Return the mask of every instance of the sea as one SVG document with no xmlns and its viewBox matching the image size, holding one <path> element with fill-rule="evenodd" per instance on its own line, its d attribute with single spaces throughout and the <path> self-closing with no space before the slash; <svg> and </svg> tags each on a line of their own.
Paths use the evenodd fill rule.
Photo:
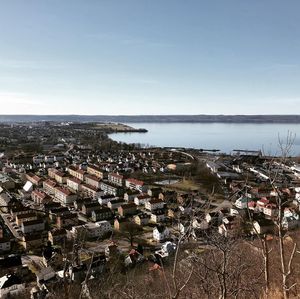
<svg viewBox="0 0 300 299">
<path fill-rule="evenodd" d="M 161 147 L 179 147 L 200 149 L 207 150 L 218 150 L 222 153 L 232 154 L 236 150 L 247 150 L 254 151 L 261 150 L 264 155 L 272 155 L 277 156 L 282 154 L 282 147 L 284 147 L 292 141 L 292 145 L 288 155 L 293 156 L 300 156 L 300 124 L 288 124 L 266 123 L 262 124 L 246 123 L 142 123 L 125 123 L 135 128 L 144 128 L 149 131 L 146 133 L 114 133 L 109 135 L 112 139 L 119 142 L 140 144 L 143 147 L 150 147 L 154 146 Z"/>
</svg>

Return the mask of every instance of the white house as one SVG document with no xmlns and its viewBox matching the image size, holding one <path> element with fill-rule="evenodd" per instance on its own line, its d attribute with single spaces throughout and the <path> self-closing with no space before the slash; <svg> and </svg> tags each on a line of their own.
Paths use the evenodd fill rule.
<svg viewBox="0 0 300 299">
<path fill-rule="evenodd" d="M 149 194 L 144 193 L 142 194 L 137 195 L 134 199 L 134 203 L 137 205 L 143 205 L 147 202 L 151 200 L 151 196 L 147 195 Z"/>
<path fill-rule="evenodd" d="M 156 226 L 153 230 L 153 239 L 160 242 L 161 241 L 169 237 L 170 235 L 170 233 L 169 229 L 165 226 Z"/>
<path fill-rule="evenodd" d="M 247 209 L 249 198 L 245 197 L 242 197 L 238 198 L 235 202 L 235 206 L 239 209 Z"/>
<path fill-rule="evenodd" d="M 158 209 L 162 209 L 164 207 L 165 203 L 165 202 L 160 199 L 153 199 L 147 202 L 145 202 L 145 209 L 152 211 Z"/>
</svg>

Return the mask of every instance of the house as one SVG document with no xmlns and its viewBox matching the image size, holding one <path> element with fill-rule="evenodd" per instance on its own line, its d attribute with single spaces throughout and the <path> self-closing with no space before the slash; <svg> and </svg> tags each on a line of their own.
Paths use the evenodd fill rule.
<svg viewBox="0 0 300 299">
<path fill-rule="evenodd" d="M 94 210 L 92 211 L 91 215 L 92 221 L 96 222 L 97 221 L 107 220 L 112 218 L 113 214 L 111 209 L 107 207 L 101 207 L 100 209 Z"/>
<path fill-rule="evenodd" d="M 269 204 L 270 201 L 265 197 L 263 197 L 259 199 L 256 203 L 257 210 L 260 212 L 263 212 L 266 205 Z"/>
<path fill-rule="evenodd" d="M 55 190 L 55 198 L 60 201 L 63 205 L 68 205 L 72 203 L 77 199 L 77 195 L 73 193 L 68 189 L 63 187 L 56 187 Z"/>
<path fill-rule="evenodd" d="M 36 274 L 37 280 L 37 282 L 41 284 L 42 283 L 52 279 L 55 278 L 56 274 L 52 267 L 50 266 L 46 267 L 42 267 Z"/>
<path fill-rule="evenodd" d="M 68 212 L 57 216 L 56 223 L 56 225 L 59 229 L 73 227 L 71 226 L 78 225 L 79 220 L 76 213 L 72 213 Z"/>
<path fill-rule="evenodd" d="M 251 200 L 247 197 L 242 197 L 238 198 L 235 202 L 235 206 L 239 209 L 247 209 L 248 206 L 248 202 Z"/>
<path fill-rule="evenodd" d="M 154 188 L 151 188 L 147 190 L 147 194 L 151 197 L 153 197 L 158 198 L 162 191 L 162 188 L 158 187 Z"/>
<path fill-rule="evenodd" d="M 254 234 L 259 234 L 263 235 L 264 234 L 273 233 L 274 231 L 275 226 L 273 222 L 273 221 L 263 218 L 259 218 L 261 219 L 254 220 L 253 223 L 253 228 L 251 229 L 251 233 Z"/>
<path fill-rule="evenodd" d="M 111 183 L 104 181 L 103 180 L 100 184 L 101 189 L 103 190 L 105 194 L 108 194 L 116 196 L 121 196 L 123 192 L 123 188 L 119 187 L 121 186 L 114 185 Z"/>
<path fill-rule="evenodd" d="M 94 187 L 98 189 L 100 189 L 101 183 L 101 179 L 95 176 L 88 174 L 85 177 L 85 183 Z"/>
<path fill-rule="evenodd" d="M 67 179 L 67 177 L 66 173 L 56 170 L 54 176 L 55 181 L 59 183 L 59 184 L 63 184 L 66 183 Z"/>
<path fill-rule="evenodd" d="M 82 207 L 81 211 L 85 216 L 90 217 L 92 213 L 92 211 L 96 211 L 101 209 L 102 208 L 100 204 L 96 201 L 91 201 L 93 202 L 88 202 L 83 204 Z"/>
<path fill-rule="evenodd" d="M 272 203 L 268 203 L 268 205 L 267 203 L 263 209 L 263 212 L 266 216 L 273 217 L 277 216 L 278 212 L 278 209 L 276 204 Z"/>
<path fill-rule="evenodd" d="M 79 198 L 81 199 L 76 199 L 73 204 L 74 204 L 74 208 L 79 211 L 83 210 L 82 209 L 82 207 L 84 204 L 92 202 L 92 199 L 90 198 Z"/>
<path fill-rule="evenodd" d="M 88 165 L 87 168 L 87 173 L 94 176 L 98 177 L 99 179 L 103 179 L 104 177 L 104 173 L 100 168 L 100 167 L 93 165 Z"/>
<path fill-rule="evenodd" d="M 7 252 L 11 250 L 11 241 L 8 239 L 3 237 L 3 234 L 1 238 L 0 236 L 0 254 L 4 254 L 2 253 Z"/>
<path fill-rule="evenodd" d="M 128 203 L 130 204 L 125 204 L 121 205 L 118 209 L 118 213 L 122 216 L 132 215 L 136 213 L 137 212 L 137 208 L 135 204 L 133 203 Z"/>
<path fill-rule="evenodd" d="M 164 201 L 164 202 L 171 203 L 176 203 L 177 201 L 177 195 L 176 191 L 164 191 L 166 192 L 161 192 L 158 197 L 160 199 Z"/>
<path fill-rule="evenodd" d="M 77 192 L 81 191 L 81 185 L 82 181 L 75 177 L 70 177 L 68 178 L 67 179 L 67 185 L 72 191 Z"/>
<path fill-rule="evenodd" d="M 27 234 L 36 232 L 40 232 L 44 231 L 45 227 L 45 223 L 43 219 L 35 219 L 37 220 L 25 221 L 27 222 L 22 222 L 21 227 L 21 231 L 24 233 L 22 234 Z"/>
<path fill-rule="evenodd" d="M 51 197 L 47 195 L 47 194 L 40 190 L 34 190 L 33 192 L 32 190 L 31 196 L 32 200 L 37 204 L 39 204 L 37 205 L 43 204 L 47 202 L 50 202 L 51 201 Z"/>
<path fill-rule="evenodd" d="M 159 223 L 164 221 L 166 218 L 166 211 L 163 209 L 158 209 L 154 210 L 151 214 L 151 222 L 155 223 Z"/>
<path fill-rule="evenodd" d="M 109 173 L 108 176 L 108 181 L 113 184 L 121 187 L 123 186 L 123 176 L 116 173 Z"/>
<path fill-rule="evenodd" d="M 26 250 L 31 250 L 39 248 L 44 244 L 44 241 L 41 233 L 31 233 L 23 236 L 21 241 L 20 243 L 24 248 Z"/>
<path fill-rule="evenodd" d="M 160 242 L 168 238 L 169 238 L 170 234 L 169 230 L 166 226 L 158 225 L 160 226 L 156 226 L 153 230 L 153 239 L 156 241 Z"/>
<path fill-rule="evenodd" d="M 124 200 L 127 202 L 133 202 L 136 196 L 140 195 L 140 192 L 136 190 L 127 190 L 124 195 Z"/>
<path fill-rule="evenodd" d="M 54 195 L 55 193 L 55 188 L 57 184 L 56 182 L 50 179 L 49 179 L 43 182 L 43 188 L 46 193 L 50 195 Z"/>
<path fill-rule="evenodd" d="M 32 210 L 27 207 L 21 206 L 19 207 L 15 207 L 11 208 L 10 212 L 14 219 L 18 215 L 32 213 Z"/>
<path fill-rule="evenodd" d="M 151 198 L 148 194 L 144 193 L 138 195 L 134 198 L 134 202 L 137 206 L 141 205 L 145 205 L 145 203 L 151 200 Z"/>
<path fill-rule="evenodd" d="M 142 193 L 142 192 L 146 192 L 147 191 L 147 187 L 146 187 L 144 182 L 133 178 L 130 178 L 125 180 L 125 185 L 127 188 L 136 190 Z"/>
<path fill-rule="evenodd" d="M 121 199 L 116 199 L 118 200 L 112 200 L 107 203 L 108 208 L 110 208 L 112 210 L 116 210 L 122 205 L 127 203 L 125 201 Z"/>
<path fill-rule="evenodd" d="M 83 184 L 82 187 L 82 193 L 86 196 L 94 199 L 98 199 L 101 195 L 104 195 L 104 191 L 94 186 L 87 184 Z"/>
<path fill-rule="evenodd" d="M 142 263 L 145 259 L 143 255 L 136 250 L 135 249 L 131 249 L 131 250 L 127 256 L 125 258 L 124 263 L 126 267 L 132 266 L 138 264 L 138 263 Z"/>
<path fill-rule="evenodd" d="M 72 165 L 70 165 L 67 169 L 68 173 L 72 176 L 80 180 L 80 181 L 84 181 L 85 175 L 85 171 L 81 169 L 79 169 L 79 168 Z"/>
<path fill-rule="evenodd" d="M 147 225 L 149 223 L 151 216 L 151 215 L 144 213 L 140 213 L 142 214 L 136 215 L 134 216 L 133 219 L 136 224 L 141 225 Z"/>
<path fill-rule="evenodd" d="M 300 225 L 300 221 L 299 216 L 297 213 L 296 215 L 286 216 L 283 217 L 282 222 L 283 228 L 287 230 L 291 230 L 299 227 Z"/>
<path fill-rule="evenodd" d="M 30 213 L 20 214 L 16 215 L 16 216 L 15 220 L 17 225 L 20 226 L 24 222 L 35 220 L 37 220 L 37 218 L 38 218 L 36 213 L 34 212 L 28 212 Z"/>
<path fill-rule="evenodd" d="M 145 202 L 145 209 L 152 211 L 156 210 L 157 209 L 163 209 L 165 204 L 161 199 L 153 199 L 147 202 Z"/>
<path fill-rule="evenodd" d="M 109 194 L 107 195 L 103 195 L 98 198 L 98 200 L 99 204 L 103 205 L 107 205 L 108 203 L 108 202 L 119 199 L 119 198 L 113 195 L 109 195 Z"/>
<path fill-rule="evenodd" d="M 120 230 L 122 227 L 123 226 L 129 223 L 131 223 L 129 219 L 124 217 L 116 217 L 114 221 L 114 229 L 116 230 Z"/>
<path fill-rule="evenodd" d="M 60 245 L 62 246 L 65 242 L 67 237 L 67 233 L 65 229 L 61 228 L 63 229 L 54 229 L 50 231 L 48 231 L 48 239 L 51 243 L 53 245 Z"/>
<path fill-rule="evenodd" d="M 218 232 L 222 235 L 226 237 L 233 236 L 239 233 L 239 227 L 240 229 L 238 218 L 237 216 L 227 216 L 222 219 L 222 223 L 218 226 Z"/>
<path fill-rule="evenodd" d="M 60 205 L 61 206 L 58 206 L 50 207 L 48 211 L 50 220 L 53 222 L 56 222 L 58 216 L 59 216 L 65 213 L 69 213 L 70 212 L 68 208 L 66 207 L 64 207 Z"/>
<path fill-rule="evenodd" d="M 16 274 L 8 274 L 0 278 L 0 298 L 4 298 L 2 299 L 8 298 L 12 296 L 17 296 L 17 295 L 25 290 L 25 284 L 20 277 L 15 275 Z"/>
<path fill-rule="evenodd" d="M 26 175 L 26 179 L 32 183 L 33 184 L 37 186 L 41 186 L 42 184 L 42 179 L 38 176 L 32 173 L 27 173 Z"/>
<path fill-rule="evenodd" d="M 10 206 L 12 202 L 12 198 L 7 194 L 9 193 L 4 192 L 0 192 L 0 204 L 1 208 L 4 212 L 8 212 Z"/>
<path fill-rule="evenodd" d="M 109 233 L 112 232 L 112 228 L 111 224 L 107 221 L 99 221 L 101 222 L 92 223 L 88 223 L 83 225 L 77 226 L 73 226 L 71 232 L 75 237 L 82 234 L 86 235 L 89 238 L 99 238 L 103 237 Z"/>
</svg>

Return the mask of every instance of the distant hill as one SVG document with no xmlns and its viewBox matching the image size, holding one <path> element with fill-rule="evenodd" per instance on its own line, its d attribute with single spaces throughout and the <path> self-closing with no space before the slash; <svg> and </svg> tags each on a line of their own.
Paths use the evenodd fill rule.
<svg viewBox="0 0 300 299">
<path fill-rule="evenodd" d="M 73 115 L 0 115 L 0 122 L 38 122 L 42 121 L 55 122 L 109 122 L 132 123 L 144 122 L 161 123 L 183 122 L 190 123 L 262 123 L 300 123 L 300 115 L 129 115 L 131 116 L 125 115 Z"/>
</svg>

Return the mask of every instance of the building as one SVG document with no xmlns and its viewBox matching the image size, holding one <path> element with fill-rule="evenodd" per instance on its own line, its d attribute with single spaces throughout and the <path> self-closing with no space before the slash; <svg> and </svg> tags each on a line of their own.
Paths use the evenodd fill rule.
<svg viewBox="0 0 300 299">
<path fill-rule="evenodd" d="M 33 184 L 37 186 L 41 186 L 42 184 L 42 179 L 38 176 L 32 173 L 27 173 L 26 175 L 26 179 L 32 183 Z"/>
<path fill-rule="evenodd" d="M 96 211 L 101 209 L 102 208 L 100 204 L 96 201 L 92 201 L 92 202 L 85 203 L 82 205 L 82 209 L 81 210 L 84 215 L 88 217 L 90 217 L 92 212 L 92 211 Z"/>
<path fill-rule="evenodd" d="M 32 200 L 37 204 L 39 204 L 37 205 L 43 204 L 47 202 L 50 202 L 51 201 L 51 197 L 47 195 L 47 194 L 40 190 L 34 190 L 33 192 L 32 190 L 31 196 Z"/>
<path fill-rule="evenodd" d="M 60 245 L 62 246 L 64 244 L 67 237 L 67 233 L 65 229 L 63 228 L 61 229 L 54 229 L 50 231 L 48 231 L 48 239 L 51 243 L 53 245 Z"/>
<path fill-rule="evenodd" d="M 101 184 L 99 183 L 101 183 L 101 179 L 95 176 L 88 174 L 85 176 L 85 180 L 86 184 L 90 185 L 98 189 L 100 189 Z"/>
<path fill-rule="evenodd" d="M 68 189 L 63 187 L 56 187 L 55 190 L 55 198 L 60 201 L 63 205 L 67 205 L 71 204 L 77 199 L 77 195 L 73 193 Z"/>
<path fill-rule="evenodd" d="M 107 203 L 108 208 L 110 208 L 112 210 L 116 210 L 122 205 L 127 203 L 124 200 L 120 199 L 115 199 L 117 200 L 112 200 Z"/>
<path fill-rule="evenodd" d="M 99 221 L 101 222 L 92 223 L 88 223 L 83 225 L 77 226 L 73 226 L 71 232 L 74 236 L 75 237 L 79 236 L 80 235 L 86 235 L 86 237 L 91 238 L 100 238 L 112 232 L 112 228 L 111 224 L 107 221 Z"/>
<path fill-rule="evenodd" d="M 125 185 L 127 188 L 136 190 L 140 192 L 146 192 L 147 190 L 147 189 L 143 181 L 138 180 L 133 178 L 130 178 L 125 180 Z"/>
<path fill-rule="evenodd" d="M 16 215 L 16 219 L 15 220 L 17 225 L 20 226 L 24 222 L 30 221 L 37 220 L 38 217 L 37 217 L 36 213 L 32 212 L 29 213 Z"/>
<path fill-rule="evenodd" d="M 118 210 L 119 215 L 124 216 L 136 214 L 137 210 L 137 206 L 133 203 L 128 203 L 130 204 L 124 204 L 119 207 Z"/>
<path fill-rule="evenodd" d="M 153 230 L 153 239 L 156 241 L 160 242 L 168 238 L 169 238 L 170 234 L 169 229 L 165 226 L 163 226 L 159 225 L 161 226 L 156 226 Z"/>
<path fill-rule="evenodd" d="M 25 283 L 19 277 L 14 274 L 8 274 L 0 278 L 0 298 L 4 298 L 2 299 L 8 298 L 12 296 L 17 296 L 17 295 L 25 290 Z"/>
<path fill-rule="evenodd" d="M 143 214 L 135 215 L 133 218 L 135 223 L 139 225 L 147 225 L 149 223 L 151 216 L 151 215 L 145 213 L 141 213 Z"/>
<path fill-rule="evenodd" d="M 10 206 L 12 202 L 12 198 L 7 194 L 9 193 L 4 192 L 0 192 L 0 204 L 1 208 L 4 212 L 8 212 Z"/>
<path fill-rule="evenodd" d="M 100 196 L 104 195 L 104 191 L 94 186 L 87 184 L 83 184 L 82 187 L 82 193 L 86 196 L 94 199 L 98 199 Z"/>
<path fill-rule="evenodd" d="M 77 215 L 78 214 L 74 213 L 67 212 L 62 214 L 56 217 L 56 225 L 58 229 L 67 228 L 69 228 L 75 225 L 78 225 L 79 220 L 78 219 Z"/>
<path fill-rule="evenodd" d="M 116 173 L 109 173 L 108 176 L 108 181 L 113 184 L 121 187 L 123 186 L 123 176 Z"/>
<path fill-rule="evenodd" d="M 155 223 L 159 223 L 165 221 L 166 217 L 166 213 L 165 210 L 156 210 L 151 213 L 151 222 Z"/>
<path fill-rule="evenodd" d="M 130 190 L 130 189 L 126 191 L 124 195 L 124 200 L 127 202 L 133 202 L 135 198 L 136 197 L 141 194 L 139 191 L 135 190 Z"/>
<path fill-rule="evenodd" d="M 74 166 L 70 165 L 67 169 L 68 173 L 72 176 L 82 181 L 84 181 L 85 175 L 85 171 Z"/>
<path fill-rule="evenodd" d="M 161 199 L 153 199 L 147 202 L 145 202 L 145 209 L 152 211 L 159 209 L 163 209 L 165 204 Z"/>
<path fill-rule="evenodd" d="M 60 184 L 62 184 L 66 183 L 67 179 L 67 175 L 63 172 L 56 170 L 54 177 L 55 181 L 56 181 Z"/>
<path fill-rule="evenodd" d="M 5 238 L 0 238 L 0 254 L 2 254 L 11 250 L 11 244 L 10 240 L 9 240 Z"/>
<path fill-rule="evenodd" d="M 137 206 L 141 205 L 145 205 L 145 203 L 151 200 L 151 198 L 148 194 L 144 193 L 138 195 L 134 198 L 134 202 Z"/>
<path fill-rule="evenodd" d="M 110 184 L 112 183 L 102 181 L 100 185 L 101 189 L 103 190 L 105 194 L 109 194 L 111 195 L 118 196 L 122 195 L 123 191 L 124 190 L 120 187 L 116 185 Z"/>
<path fill-rule="evenodd" d="M 25 250 L 33 250 L 41 247 L 44 243 L 44 241 L 41 233 L 31 233 L 23 236 L 21 242 L 20 242 L 22 246 L 23 246 Z"/>
<path fill-rule="evenodd" d="M 101 207 L 100 209 L 94 210 L 91 213 L 91 215 L 92 221 L 96 222 L 98 221 L 107 220 L 112 218 L 113 214 L 111 209 L 106 207 Z"/>
<path fill-rule="evenodd" d="M 50 179 L 49 179 L 43 182 L 43 188 L 46 193 L 50 195 L 54 195 L 55 193 L 55 188 L 57 185 L 58 184 L 54 181 Z"/>
<path fill-rule="evenodd" d="M 71 177 L 67 178 L 67 186 L 72 190 L 75 192 L 79 192 L 81 189 L 81 185 L 82 181 L 74 177 Z"/>
<path fill-rule="evenodd" d="M 98 198 L 98 202 L 102 205 L 107 205 L 108 203 L 108 202 L 119 199 L 119 198 L 113 195 L 109 195 L 110 194 L 106 195 L 102 195 Z"/>
<path fill-rule="evenodd" d="M 88 165 L 87 168 L 87 173 L 94 176 L 98 177 L 99 179 L 103 179 L 104 177 L 104 172 L 97 166 L 92 165 Z"/>
<path fill-rule="evenodd" d="M 27 234 L 36 232 L 40 232 L 44 231 L 45 227 L 45 223 L 43 219 L 35 219 L 37 220 L 25 221 L 27 222 L 22 222 L 21 227 L 21 231 L 24 233 L 22 234 Z"/>
</svg>

